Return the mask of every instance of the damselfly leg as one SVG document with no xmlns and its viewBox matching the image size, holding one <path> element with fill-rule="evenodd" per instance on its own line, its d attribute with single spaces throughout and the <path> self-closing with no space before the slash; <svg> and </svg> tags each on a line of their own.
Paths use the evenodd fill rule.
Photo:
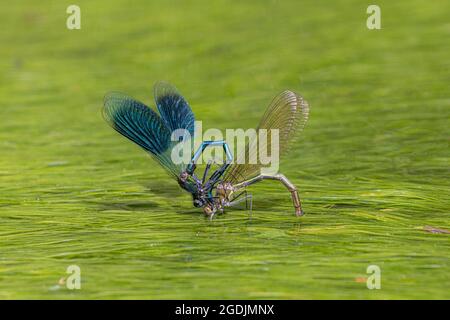
<svg viewBox="0 0 450 320">
<path fill-rule="evenodd" d="M 297 189 L 283 174 L 269 175 L 261 174 L 253 178 L 242 182 L 235 185 L 234 187 L 238 190 L 264 180 L 277 180 L 281 182 L 288 190 L 291 194 L 292 199 L 295 210 L 296 216 L 302 216 L 304 213 L 301 207 L 301 204 Z"/>
<path fill-rule="evenodd" d="M 236 196 L 234 198 L 228 205 L 229 206 L 234 206 L 245 201 L 246 205 L 246 210 L 248 210 L 250 218 L 252 215 L 252 194 L 247 192 L 248 191 L 244 190 Z"/>
</svg>

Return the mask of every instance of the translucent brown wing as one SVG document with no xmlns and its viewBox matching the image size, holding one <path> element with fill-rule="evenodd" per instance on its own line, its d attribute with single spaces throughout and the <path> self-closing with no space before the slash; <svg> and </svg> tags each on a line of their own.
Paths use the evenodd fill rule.
<svg viewBox="0 0 450 320">
<path fill-rule="evenodd" d="M 278 129 L 279 139 L 278 148 L 279 158 L 287 152 L 300 131 L 304 128 L 309 114 L 309 105 L 301 96 L 291 91 L 284 91 L 273 99 L 262 118 L 256 130 L 258 135 L 261 129 L 266 129 L 270 138 L 270 129 Z M 260 147 L 265 147 L 269 154 L 274 142 L 270 139 L 258 139 L 258 141 L 254 140 L 248 141 L 243 152 L 238 154 L 230 168 L 228 169 L 224 180 L 236 184 L 258 175 L 261 173 L 261 169 L 267 166 L 261 163 L 257 153 Z M 257 163 L 248 163 L 251 158 L 257 159 Z"/>
</svg>

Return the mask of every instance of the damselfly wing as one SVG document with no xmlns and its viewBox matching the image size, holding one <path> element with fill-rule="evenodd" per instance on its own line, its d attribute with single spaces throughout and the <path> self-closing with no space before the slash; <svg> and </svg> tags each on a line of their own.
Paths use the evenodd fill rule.
<svg viewBox="0 0 450 320">
<path fill-rule="evenodd" d="M 278 141 L 278 161 L 288 152 L 292 144 L 299 135 L 306 123 L 309 115 L 309 105 L 301 96 L 288 90 L 281 93 L 273 99 L 266 110 L 257 127 L 256 132 L 258 137 L 261 129 L 267 130 L 267 135 L 272 130 L 277 130 L 279 138 Z M 259 175 L 264 165 L 260 160 L 255 163 L 249 163 L 249 159 L 257 159 L 259 150 L 263 149 L 267 151 L 272 150 L 272 139 L 267 138 L 247 141 L 246 145 L 242 152 L 237 155 L 236 159 L 225 175 L 224 180 L 235 185 Z M 278 166 L 280 163 L 272 163 L 271 166 Z"/>
<path fill-rule="evenodd" d="M 164 82 L 157 82 L 154 87 L 154 93 L 155 101 L 159 114 L 149 107 L 142 103 L 124 94 L 116 92 L 109 93 L 105 96 L 104 101 L 103 115 L 105 120 L 117 131 L 121 134 L 137 144 L 149 153 L 172 176 L 177 180 L 181 172 L 186 170 L 186 163 L 174 164 L 171 158 L 172 147 L 180 141 L 172 141 L 171 136 L 172 132 L 177 129 L 186 129 L 193 137 L 195 117 L 192 111 L 186 100 L 182 97 L 174 86 Z"/>
</svg>

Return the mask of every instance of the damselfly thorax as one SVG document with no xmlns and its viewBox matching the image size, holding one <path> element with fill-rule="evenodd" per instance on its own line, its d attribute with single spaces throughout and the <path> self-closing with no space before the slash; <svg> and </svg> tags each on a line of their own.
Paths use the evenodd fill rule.
<svg viewBox="0 0 450 320">
<path fill-rule="evenodd" d="M 111 93 L 105 96 L 103 112 L 104 118 L 114 129 L 146 150 L 172 177 L 176 179 L 181 187 L 192 195 L 194 207 L 202 207 L 205 214 L 212 217 L 218 212 L 223 212 L 224 208 L 233 206 L 244 201 L 249 209 L 252 210 L 252 195 L 247 192 L 247 187 L 258 182 L 266 180 L 275 180 L 281 182 L 290 192 L 295 212 L 299 216 L 303 214 L 297 189 L 282 173 L 268 174 L 262 171 L 263 163 L 234 163 L 231 150 L 225 141 L 203 141 L 200 147 L 195 151 L 191 149 L 191 161 L 187 164 L 174 162 L 171 157 L 171 151 L 180 140 L 173 141 L 171 135 L 175 130 L 184 129 L 190 137 L 194 137 L 194 114 L 186 101 L 172 85 L 160 82 L 155 85 L 154 89 L 155 101 L 159 114 L 139 101 L 120 93 Z M 309 110 L 308 103 L 299 95 L 291 91 L 284 91 L 273 99 L 262 118 L 256 130 L 260 132 L 265 130 L 269 131 L 275 129 L 279 131 L 279 147 L 278 151 L 280 156 L 286 153 L 297 135 L 303 128 L 308 118 Z M 207 147 L 222 146 L 227 160 L 212 173 L 212 163 L 208 162 L 202 176 L 196 176 L 197 161 Z M 248 154 L 238 154 L 238 158 L 244 158 L 254 156 L 256 151 L 247 144 L 245 149 Z M 272 141 L 266 141 L 264 147 L 270 149 Z"/>
</svg>

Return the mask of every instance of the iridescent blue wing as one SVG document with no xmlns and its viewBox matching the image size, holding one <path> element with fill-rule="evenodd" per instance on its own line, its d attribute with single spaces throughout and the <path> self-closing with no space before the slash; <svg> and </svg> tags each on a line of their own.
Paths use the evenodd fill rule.
<svg viewBox="0 0 450 320">
<path fill-rule="evenodd" d="M 122 93 L 113 92 L 107 94 L 104 100 L 103 115 L 106 121 L 117 131 L 124 136 L 131 140 L 150 153 L 174 178 L 178 178 L 179 174 L 184 168 L 180 165 L 175 165 L 171 159 L 171 151 L 174 144 L 171 140 L 171 132 L 159 115 L 154 111 L 142 103 Z"/>
<path fill-rule="evenodd" d="M 188 103 L 187 102 L 174 86 L 164 82 L 157 82 L 154 87 L 154 96 L 156 104 L 162 120 L 167 127 L 172 132 L 178 129 L 185 129 L 190 135 L 192 142 L 194 138 L 194 124 L 195 120 L 194 115 Z"/>
</svg>

